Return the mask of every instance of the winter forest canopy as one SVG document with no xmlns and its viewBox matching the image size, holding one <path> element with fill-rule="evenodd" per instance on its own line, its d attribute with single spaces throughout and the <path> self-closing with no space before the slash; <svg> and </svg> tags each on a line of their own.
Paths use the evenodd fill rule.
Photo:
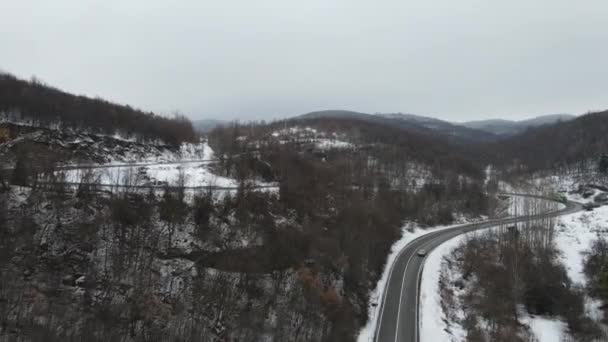
<svg viewBox="0 0 608 342">
<path fill-rule="evenodd" d="M 175 145 L 183 142 L 196 140 L 196 135 L 189 119 L 182 115 L 176 115 L 172 118 L 165 117 L 135 109 L 127 105 L 118 105 L 99 98 L 94 99 L 84 96 L 76 96 L 49 86 L 34 78 L 30 81 L 22 80 L 10 74 L 0 73 L 0 114 L 9 118 L 21 121 L 30 121 L 34 124 L 43 126 L 56 125 L 77 130 L 85 130 L 101 134 L 112 135 L 116 134 L 141 141 L 153 142 L 158 141 L 166 144 Z"/>
</svg>

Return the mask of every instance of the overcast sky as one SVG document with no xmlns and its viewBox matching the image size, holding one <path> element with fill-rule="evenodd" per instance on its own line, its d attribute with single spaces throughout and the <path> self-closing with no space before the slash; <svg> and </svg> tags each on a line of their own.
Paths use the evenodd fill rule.
<svg viewBox="0 0 608 342">
<path fill-rule="evenodd" d="M 189 1 L 115 0 L 94 1 L 78 0 L 0 0 L 0 69 L 27 78 L 35 75 L 45 82 L 71 92 L 104 98 L 148 110 L 166 113 L 178 110 L 194 118 L 247 119 L 273 119 L 324 109 L 346 109 L 367 112 L 399 112 L 420 114 L 456 121 L 497 117 L 517 119 L 548 113 L 578 113 L 608 108 L 608 0 L 520 0 L 500 1 L 478 0 L 305 0 L 193 0 Z"/>
</svg>

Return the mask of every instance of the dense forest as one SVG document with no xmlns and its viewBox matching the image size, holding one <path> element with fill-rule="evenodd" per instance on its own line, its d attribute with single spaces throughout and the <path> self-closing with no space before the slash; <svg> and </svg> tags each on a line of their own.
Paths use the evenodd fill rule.
<svg viewBox="0 0 608 342">
<path fill-rule="evenodd" d="M 381 118 L 379 121 L 370 121 L 366 115 L 362 117 L 328 118 L 307 117 L 269 123 L 259 122 L 244 124 L 235 124 L 218 128 L 210 133 L 210 141 L 221 155 L 227 152 L 236 153 L 236 138 L 247 136 L 250 141 L 257 141 L 268 142 L 266 138 L 272 133 L 285 127 L 307 127 L 331 134 L 340 134 L 346 136 L 348 140 L 360 147 L 351 152 L 360 155 L 371 155 L 383 164 L 393 164 L 389 168 L 396 169 L 396 163 L 405 168 L 412 163 L 419 163 L 430 166 L 436 175 L 463 174 L 478 179 L 482 177 L 482 170 L 485 166 L 484 161 L 477 155 L 469 153 L 473 146 L 465 141 L 453 142 L 443 135 L 424 128 L 420 130 L 414 126 L 406 125 L 391 125 L 391 120 Z"/>
<path fill-rule="evenodd" d="M 347 132 L 349 136 L 370 143 L 386 143 L 399 145 L 402 152 L 406 153 L 410 159 L 437 165 L 436 169 L 455 169 L 462 173 L 470 175 L 488 164 L 494 165 L 505 171 L 524 173 L 566 167 L 579 167 L 595 163 L 601 155 L 608 152 L 608 111 L 593 112 L 563 121 L 531 126 L 518 134 L 508 136 L 477 138 L 470 132 L 466 135 L 453 134 L 442 126 L 435 128 L 424 127 L 410 120 L 398 120 L 399 116 L 380 116 L 342 111 L 325 111 L 312 113 L 289 120 L 273 123 L 269 126 L 275 129 L 288 122 L 293 122 L 323 129 Z"/>
<path fill-rule="evenodd" d="M 545 170 L 563 166 L 572 166 L 579 163 L 597 159 L 608 150 L 608 111 L 590 113 L 566 122 L 529 129 L 523 133 L 496 144 L 488 145 L 496 151 L 492 158 L 497 165 L 515 165 L 524 168 L 529 171 Z"/>
<path fill-rule="evenodd" d="M 49 86 L 35 79 L 30 81 L 22 80 L 10 74 L 0 73 L 0 115 L 22 121 L 29 121 L 36 125 L 47 126 L 58 126 L 78 130 L 85 130 L 94 133 L 111 135 L 118 134 L 145 142 L 161 141 L 167 144 L 178 144 L 185 141 L 196 141 L 196 135 L 191 122 L 185 116 L 177 115 L 173 118 L 168 118 L 150 113 L 146 113 L 128 106 L 115 104 L 99 98 L 94 99 L 84 96 L 76 96 Z"/>
<path fill-rule="evenodd" d="M 422 226 L 453 223 L 457 215 L 477 216 L 493 214 L 493 201 L 485 192 L 482 173 L 471 161 L 456 153 L 450 154 L 450 147 L 440 140 L 430 141 L 424 137 L 353 119 L 307 119 L 268 125 L 258 124 L 237 125 L 218 128 L 211 132 L 209 140 L 220 158 L 215 172 L 240 179 L 245 185 L 247 179 L 258 178 L 279 182 L 279 205 L 295 220 L 297 236 L 290 244 L 291 252 L 279 258 L 284 261 L 287 256 L 308 262 L 300 265 L 298 272 L 305 286 L 321 293 L 335 287 L 338 300 L 332 310 L 325 313 L 330 324 L 322 340 L 335 341 L 352 341 L 355 337 L 352 332 L 365 321 L 369 292 L 380 277 L 390 246 L 400 235 L 404 222 L 412 222 Z M 320 150 L 303 140 L 283 141 L 272 141 L 276 131 L 287 126 L 292 128 L 305 126 L 333 134 L 344 134 L 352 139 L 353 148 L 337 150 Z M 419 187 L 405 186 L 418 180 L 415 175 L 408 175 L 407 168 L 414 165 L 431 164 L 428 182 Z M 321 307 L 327 304 L 327 295 L 321 295 Z M 314 279 L 336 279 L 330 282 L 322 282 Z"/>
</svg>

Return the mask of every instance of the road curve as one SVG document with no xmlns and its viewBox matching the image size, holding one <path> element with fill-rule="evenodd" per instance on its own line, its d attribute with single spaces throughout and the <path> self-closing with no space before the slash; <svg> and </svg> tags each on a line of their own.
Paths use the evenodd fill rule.
<svg viewBox="0 0 608 342">
<path fill-rule="evenodd" d="M 423 266 L 424 258 L 417 256 L 417 250 L 424 249 L 429 252 L 444 242 L 458 235 L 477 230 L 502 225 L 513 224 L 530 220 L 560 216 L 582 211 L 582 206 L 574 202 L 568 202 L 565 208 L 552 212 L 535 215 L 491 220 L 478 223 L 470 224 L 433 232 L 422 236 L 412 241 L 400 251 L 390 270 L 387 284 L 384 290 L 384 296 L 380 305 L 380 312 L 373 342 L 419 342 L 418 313 L 419 287 Z M 508 196 L 532 197 L 548 200 L 552 200 L 542 196 L 523 194 L 502 194 Z"/>
</svg>

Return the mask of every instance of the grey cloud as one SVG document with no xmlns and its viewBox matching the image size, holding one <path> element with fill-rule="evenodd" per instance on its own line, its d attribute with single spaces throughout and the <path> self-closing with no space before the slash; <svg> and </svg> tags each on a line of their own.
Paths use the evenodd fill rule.
<svg viewBox="0 0 608 342">
<path fill-rule="evenodd" d="M 546 113 L 578 113 L 608 107 L 605 81 L 608 77 L 608 27 L 604 24 L 608 14 L 608 2 L 597 0 L 574 2 L 565 0 L 509 1 L 466 0 L 366 1 L 351 0 L 163 1 L 1 0 L 0 25 L 0 68 L 23 77 L 32 75 L 68 91 L 101 97 L 149 110 L 164 112 L 179 110 L 193 117 L 270 119 L 323 109 L 338 108 L 369 112 L 408 112 L 458 121 L 491 117 L 521 118 Z"/>
</svg>

